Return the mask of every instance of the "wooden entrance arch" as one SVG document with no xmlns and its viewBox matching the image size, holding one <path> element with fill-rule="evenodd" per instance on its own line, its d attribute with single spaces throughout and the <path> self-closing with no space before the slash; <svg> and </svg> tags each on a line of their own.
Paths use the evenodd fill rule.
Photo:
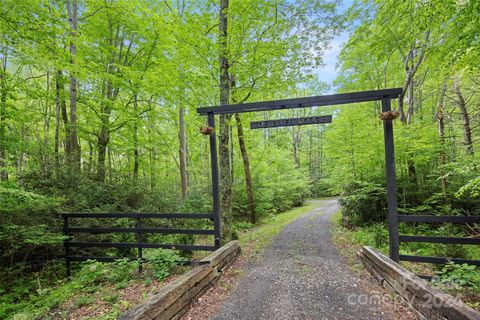
<svg viewBox="0 0 480 320">
<path fill-rule="evenodd" d="M 373 101 L 381 101 L 382 107 L 382 112 L 387 112 L 391 111 L 391 99 L 397 99 L 402 92 L 401 88 L 338 94 L 271 101 L 216 106 L 196 109 L 198 113 L 208 117 L 208 125 L 215 129 L 215 115 L 264 111 L 279 110 L 336 105 Z M 393 128 L 392 119 L 383 120 L 386 167 L 388 206 L 389 244 L 389 254 L 391 259 L 397 262 L 399 261 L 399 241 L 396 184 Z M 221 220 L 221 216 L 219 204 L 219 181 L 216 134 L 210 134 L 210 141 L 213 209 L 215 230 L 215 246 L 219 248 L 221 240 L 221 234 L 220 230 Z"/>
</svg>

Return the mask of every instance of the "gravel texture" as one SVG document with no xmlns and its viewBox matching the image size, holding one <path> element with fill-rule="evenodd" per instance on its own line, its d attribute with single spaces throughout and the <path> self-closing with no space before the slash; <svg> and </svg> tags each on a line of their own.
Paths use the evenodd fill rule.
<svg viewBox="0 0 480 320">
<path fill-rule="evenodd" d="M 286 227 L 273 241 L 260 257 L 248 267 L 246 273 L 232 293 L 222 305 L 219 311 L 213 318 L 217 320 L 224 319 L 232 320 L 249 319 L 289 319 L 390 319 L 389 313 L 382 309 L 382 303 L 365 303 L 370 296 L 359 287 L 360 280 L 349 270 L 346 262 L 340 255 L 330 238 L 330 218 L 339 209 L 336 200 L 317 201 L 318 207 Z"/>
</svg>

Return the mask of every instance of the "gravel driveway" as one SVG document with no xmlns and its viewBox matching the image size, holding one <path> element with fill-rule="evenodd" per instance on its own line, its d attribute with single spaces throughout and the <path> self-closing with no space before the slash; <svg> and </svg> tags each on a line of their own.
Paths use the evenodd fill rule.
<svg viewBox="0 0 480 320">
<path fill-rule="evenodd" d="M 316 208 L 286 227 L 273 241 L 260 258 L 248 267 L 245 275 L 229 297 L 222 305 L 217 315 L 213 319 L 239 320 L 266 319 L 366 319 L 389 319 L 380 305 L 369 305 L 363 302 L 370 297 L 357 286 L 359 280 L 351 271 L 330 240 L 330 218 L 339 208 L 336 200 L 315 201 Z"/>
</svg>

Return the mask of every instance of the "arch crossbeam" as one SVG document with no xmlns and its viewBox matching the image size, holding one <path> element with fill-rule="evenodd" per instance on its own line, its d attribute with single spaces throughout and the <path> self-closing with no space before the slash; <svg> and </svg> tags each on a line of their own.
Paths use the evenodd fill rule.
<svg viewBox="0 0 480 320">
<path fill-rule="evenodd" d="M 210 113 L 217 114 L 226 114 L 252 112 L 289 109 L 321 106 L 346 104 L 381 100 L 385 98 L 390 99 L 396 99 L 402 92 L 402 88 L 396 88 L 392 89 L 379 90 L 337 94 L 318 96 L 268 101 L 237 104 L 225 105 L 201 108 L 197 108 L 197 112 L 201 115 L 206 115 Z"/>
</svg>

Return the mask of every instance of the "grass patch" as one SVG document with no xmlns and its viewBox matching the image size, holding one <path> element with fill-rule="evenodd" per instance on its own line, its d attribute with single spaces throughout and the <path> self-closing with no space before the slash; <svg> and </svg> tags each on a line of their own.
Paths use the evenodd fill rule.
<svg viewBox="0 0 480 320">
<path fill-rule="evenodd" d="M 332 237 L 332 240 L 339 250 L 344 257 L 348 259 L 349 266 L 353 269 L 358 273 L 362 272 L 363 267 L 356 257 L 356 253 L 360 250 L 363 245 L 367 245 L 373 241 L 367 233 L 356 232 L 342 226 L 341 221 L 342 218 L 340 210 L 331 217 L 332 225 L 331 233 Z"/>
<path fill-rule="evenodd" d="M 360 261 L 356 257 L 356 253 L 364 246 L 370 246 L 374 248 L 378 251 L 387 256 L 389 255 L 388 232 L 388 227 L 384 224 L 374 224 L 363 227 L 348 228 L 343 226 L 341 222 L 341 210 L 331 217 L 333 224 L 332 237 L 334 242 L 346 258 L 353 269 L 359 272 L 364 269 Z M 409 244 L 402 244 L 402 246 L 400 254 L 407 254 L 426 255 L 432 251 L 431 244 L 414 243 Z M 414 273 L 423 274 L 433 274 L 434 270 L 428 266 L 423 264 L 417 264 L 406 262 L 401 262 L 402 265 Z"/>
<path fill-rule="evenodd" d="M 307 204 L 307 205 L 290 210 L 272 217 L 263 219 L 254 228 L 245 230 L 239 231 L 239 239 L 242 250 L 249 256 L 254 256 L 269 244 L 274 237 L 286 226 L 305 214 L 315 208 L 315 204 Z"/>
<path fill-rule="evenodd" d="M 92 304 L 95 300 L 96 299 L 94 296 L 90 295 L 86 296 L 79 297 L 75 302 L 75 305 L 79 308 Z"/>
<path fill-rule="evenodd" d="M 332 236 L 334 242 L 341 252 L 348 260 L 350 265 L 356 272 L 360 273 L 364 272 L 364 268 L 361 262 L 356 257 L 356 253 L 360 250 L 362 246 L 370 246 L 388 256 L 388 227 L 384 224 L 374 224 L 363 227 L 357 227 L 352 229 L 342 226 L 341 221 L 341 213 L 339 210 L 332 218 L 333 225 Z M 446 267 L 401 261 L 401 265 L 408 270 L 416 274 L 436 275 L 440 277 L 440 289 L 455 295 L 459 295 L 465 302 L 476 309 L 480 309 L 480 277 L 478 277 L 478 269 L 473 266 L 461 265 L 450 265 Z M 400 248 L 400 254 L 424 256 L 447 256 L 461 255 L 466 258 L 473 259 L 479 259 L 480 251 L 472 245 L 447 245 L 423 243 L 403 243 Z M 405 234 L 442 235 L 442 229 L 427 230 L 423 227 L 414 227 L 402 225 L 399 230 L 401 234 Z M 442 282 L 447 282 L 449 286 L 441 286 Z M 433 283 L 434 286 L 439 286 L 438 281 Z M 462 284 L 462 285 L 452 286 L 451 283 Z"/>
</svg>

